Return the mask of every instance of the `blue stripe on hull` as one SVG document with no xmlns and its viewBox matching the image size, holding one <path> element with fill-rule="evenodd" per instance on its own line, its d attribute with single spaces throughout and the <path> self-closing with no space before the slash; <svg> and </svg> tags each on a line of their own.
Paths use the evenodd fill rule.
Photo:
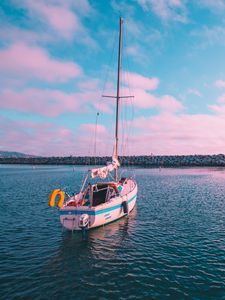
<svg viewBox="0 0 225 300">
<path fill-rule="evenodd" d="M 125 214 L 124 214 L 119 217 L 115 219 L 111 220 L 106 220 L 107 222 L 103 224 L 93 227 L 89 227 L 88 230 L 93 230 L 101 227 L 107 225 L 111 224 L 121 219 L 127 215 Z M 130 212 L 129 213 L 133 210 L 135 206 L 134 206 Z M 132 198 L 131 202 L 133 200 Z"/>
<path fill-rule="evenodd" d="M 117 205 L 112 207 L 107 208 L 97 211 L 92 211 L 78 210 L 64 211 L 60 210 L 60 215 L 77 215 L 84 214 L 93 215 L 97 215 L 111 211 L 118 209 L 122 207 L 122 204 Z M 129 201 L 128 199 L 128 204 L 133 201 L 136 197 L 138 195 L 133 196 Z"/>
</svg>

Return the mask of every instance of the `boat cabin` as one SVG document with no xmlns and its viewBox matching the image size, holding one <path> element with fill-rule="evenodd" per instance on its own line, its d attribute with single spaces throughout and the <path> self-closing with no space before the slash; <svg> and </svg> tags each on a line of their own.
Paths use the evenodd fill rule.
<svg viewBox="0 0 225 300">
<path fill-rule="evenodd" d="M 109 182 L 107 183 L 99 183 L 92 185 L 92 191 L 90 191 L 90 196 L 92 207 L 102 204 L 108 201 L 113 197 L 115 197 L 118 193 L 118 187 L 115 183 L 111 183 Z M 92 200 L 91 198 L 92 196 Z"/>
<path fill-rule="evenodd" d="M 83 192 L 80 192 L 74 196 L 70 198 L 70 199 L 66 204 L 66 206 L 86 206 L 95 207 L 101 204 L 103 204 L 107 202 L 114 197 L 118 195 L 119 195 L 119 189 L 121 189 L 121 186 L 119 186 L 114 182 L 101 182 L 99 183 L 93 184 L 89 184 Z"/>
</svg>

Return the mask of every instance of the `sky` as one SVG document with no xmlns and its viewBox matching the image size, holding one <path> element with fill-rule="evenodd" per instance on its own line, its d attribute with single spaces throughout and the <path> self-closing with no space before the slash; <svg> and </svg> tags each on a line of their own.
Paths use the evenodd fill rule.
<svg viewBox="0 0 225 300">
<path fill-rule="evenodd" d="M 225 153 L 225 0 L 51 0 L 1 0 L 0 5 L 0 151 L 14 151 L 43 156 L 58 156 L 111 155 L 113 147 L 115 111 L 115 100 L 101 95 L 115 95 L 119 21 L 119 17 L 123 16 L 123 33 L 121 87 L 121 95 L 134 97 L 120 99 L 120 141 L 119 154 L 124 155 L 169 155 L 214 154 Z"/>
</svg>

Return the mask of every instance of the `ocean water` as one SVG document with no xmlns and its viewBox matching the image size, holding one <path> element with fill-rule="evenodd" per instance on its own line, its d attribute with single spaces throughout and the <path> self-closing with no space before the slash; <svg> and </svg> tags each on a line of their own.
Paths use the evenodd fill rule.
<svg viewBox="0 0 225 300">
<path fill-rule="evenodd" d="M 0 189 L 1 193 L 0 210 L 0 299 L 145 299 L 225 299 L 225 169 L 134 169 L 139 188 L 137 206 L 128 218 L 124 218 L 107 226 L 92 230 L 84 237 L 79 233 L 72 233 L 62 229 L 59 221 L 57 208 L 48 208 L 48 195 L 51 190 L 58 187 L 71 191 L 78 189 L 87 167 L 55 166 L 8 166 L 0 165 Z"/>
</svg>

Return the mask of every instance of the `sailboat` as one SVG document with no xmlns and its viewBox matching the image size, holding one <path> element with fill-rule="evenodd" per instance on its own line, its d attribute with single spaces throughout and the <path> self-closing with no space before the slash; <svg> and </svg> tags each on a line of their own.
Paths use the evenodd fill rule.
<svg viewBox="0 0 225 300">
<path fill-rule="evenodd" d="M 65 202 L 65 192 L 59 189 L 56 189 L 52 191 L 49 197 L 49 206 L 54 207 L 56 197 L 59 198 L 58 203 L 60 221 L 63 227 L 73 231 L 76 230 L 89 230 L 89 229 L 105 225 L 128 215 L 132 211 L 135 206 L 137 197 L 137 192 L 138 188 L 135 179 L 131 177 L 120 177 L 120 173 L 119 171 L 120 165 L 118 157 L 119 113 L 120 99 L 128 96 L 120 96 L 120 83 L 121 61 L 122 37 L 123 21 L 120 16 L 119 35 L 118 60 L 117 77 L 117 95 L 112 97 L 116 99 L 116 111 L 115 134 L 114 149 L 111 162 L 106 165 L 106 166 L 89 170 L 83 182 L 80 190 L 73 196 L 69 196 Z M 114 172 L 113 177 L 110 173 Z"/>
</svg>

